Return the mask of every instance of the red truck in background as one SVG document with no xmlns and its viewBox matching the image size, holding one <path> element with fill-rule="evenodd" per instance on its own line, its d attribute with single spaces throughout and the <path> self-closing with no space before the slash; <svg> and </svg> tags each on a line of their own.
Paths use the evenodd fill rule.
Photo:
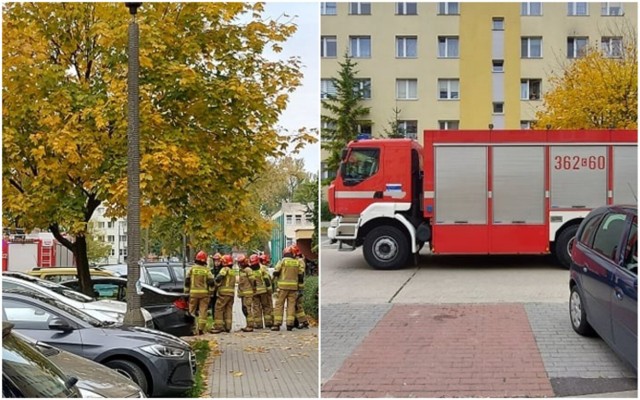
<svg viewBox="0 0 640 400">
<path fill-rule="evenodd" d="M 362 246 L 365 259 L 373 268 L 388 269 L 402 267 L 428 242 L 432 254 L 552 254 L 567 268 L 570 262 L 569 249 L 579 224 L 591 209 L 607 204 L 637 204 L 637 130 L 489 130 L 439 131 L 426 130 L 423 145 L 412 139 L 368 139 L 351 141 L 343 151 L 338 175 L 328 188 L 330 210 L 335 216 L 327 232 L 330 240 L 354 247 Z"/>
</svg>

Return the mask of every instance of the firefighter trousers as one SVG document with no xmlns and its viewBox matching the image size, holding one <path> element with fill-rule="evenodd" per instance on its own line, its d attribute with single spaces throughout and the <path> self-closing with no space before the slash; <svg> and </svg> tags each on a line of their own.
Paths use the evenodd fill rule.
<svg viewBox="0 0 640 400">
<path fill-rule="evenodd" d="M 254 296 L 245 296 L 241 298 L 242 300 L 242 304 L 243 312 L 246 318 L 246 328 L 254 328 L 255 314 L 256 310 L 254 308 Z"/>
<path fill-rule="evenodd" d="M 208 313 L 209 302 L 210 300 L 209 295 L 204 297 L 189 297 L 189 313 L 195 317 L 197 311 L 197 322 L 195 332 L 196 335 L 202 333 L 206 328 Z"/>
<path fill-rule="evenodd" d="M 255 316 L 254 327 L 260 329 L 264 327 L 269 328 L 273 325 L 273 299 L 271 293 L 264 293 L 262 294 L 258 294 L 254 296 L 254 301 L 253 305 L 255 310 L 254 315 Z"/>
<path fill-rule="evenodd" d="M 275 308 L 274 309 L 274 326 L 278 326 L 282 325 L 285 306 L 286 302 L 286 325 L 291 328 L 294 324 L 295 318 L 295 311 L 297 296 L 297 290 L 290 290 L 278 289 Z"/>
<path fill-rule="evenodd" d="M 303 300 L 302 296 L 298 297 L 297 296 L 296 302 L 295 317 L 298 321 L 298 323 L 304 323 L 308 321 L 306 314 L 303 308 Z"/>
<path fill-rule="evenodd" d="M 233 310 L 234 296 L 224 295 L 218 294 L 216 301 L 215 310 L 214 329 L 224 330 L 230 332 L 232 328 L 232 320 Z"/>
</svg>

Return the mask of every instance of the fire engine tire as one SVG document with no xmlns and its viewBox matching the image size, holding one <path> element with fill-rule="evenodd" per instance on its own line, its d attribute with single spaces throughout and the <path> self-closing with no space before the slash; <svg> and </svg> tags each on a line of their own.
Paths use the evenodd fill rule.
<svg viewBox="0 0 640 400">
<path fill-rule="evenodd" d="M 148 385 L 148 381 L 144 372 L 141 367 L 137 364 L 128 360 L 119 359 L 115 359 L 109 361 L 105 363 L 106 366 L 114 370 L 135 382 L 142 390 L 146 395 L 151 395 Z"/>
<path fill-rule="evenodd" d="M 579 225 L 575 224 L 569 226 L 562 231 L 558 237 L 555 244 L 554 251 L 554 256 L 558 261 L 564 268 L 569 269 L 571 264 L 571 260 L 570 256 L 569 247 L 575 236 L 577 232 Z"/>
<path fill-rule="evenodd" d="M 392 226 L 379 226 L 370 231 L 367 235 L 364 241 L 363 248 L 364 257 L 369 265 L 376 269 L 393 269 L 402 267 L 406 265 L 410 254 L 410 248 L 408 239 L 401 230 Z"/>
</svg>

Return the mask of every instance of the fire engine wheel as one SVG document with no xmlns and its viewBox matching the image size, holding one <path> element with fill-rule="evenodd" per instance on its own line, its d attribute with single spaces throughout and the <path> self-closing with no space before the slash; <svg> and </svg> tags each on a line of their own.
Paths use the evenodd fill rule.
<svg viewBox="0 0 640 400">
<path fill-rule="evenodd" d="M 566 228 L 559 235 L 555 244 L 554 253 L 555 257 L 562 266 L 569 269 L 571 264 L 571 260 L 570 255 L 571 247 L 575 238 L 579 225 L 575 224 Z"/>
<path fill-rule="evenodd" d="M 392 269 L 401 267 L 406 265 L 410 251 L 408 240 L 404 234 L 397 228 L 390 226 L 379 226 L 368 233 L 365 239 L 363 246 L 364 256 L 368 264 L 377 269 Z"/>
</svg>

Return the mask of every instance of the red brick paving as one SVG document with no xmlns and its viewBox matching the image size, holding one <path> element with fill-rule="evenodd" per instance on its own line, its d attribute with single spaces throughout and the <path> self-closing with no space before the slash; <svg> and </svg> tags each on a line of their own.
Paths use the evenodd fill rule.
<svg viewBox="0 0 640 400">
<path fill-rule="evenodd" d="M 523 306 L 518 304 L 502 304 L 496 305 L 471 304 L 467 305 L 395 305 L 347 359 L 333 377 L 322 386 L 322 397 L 548 397 L 553 397 L 554 393 L 549 381 Z"/>
</svg>

